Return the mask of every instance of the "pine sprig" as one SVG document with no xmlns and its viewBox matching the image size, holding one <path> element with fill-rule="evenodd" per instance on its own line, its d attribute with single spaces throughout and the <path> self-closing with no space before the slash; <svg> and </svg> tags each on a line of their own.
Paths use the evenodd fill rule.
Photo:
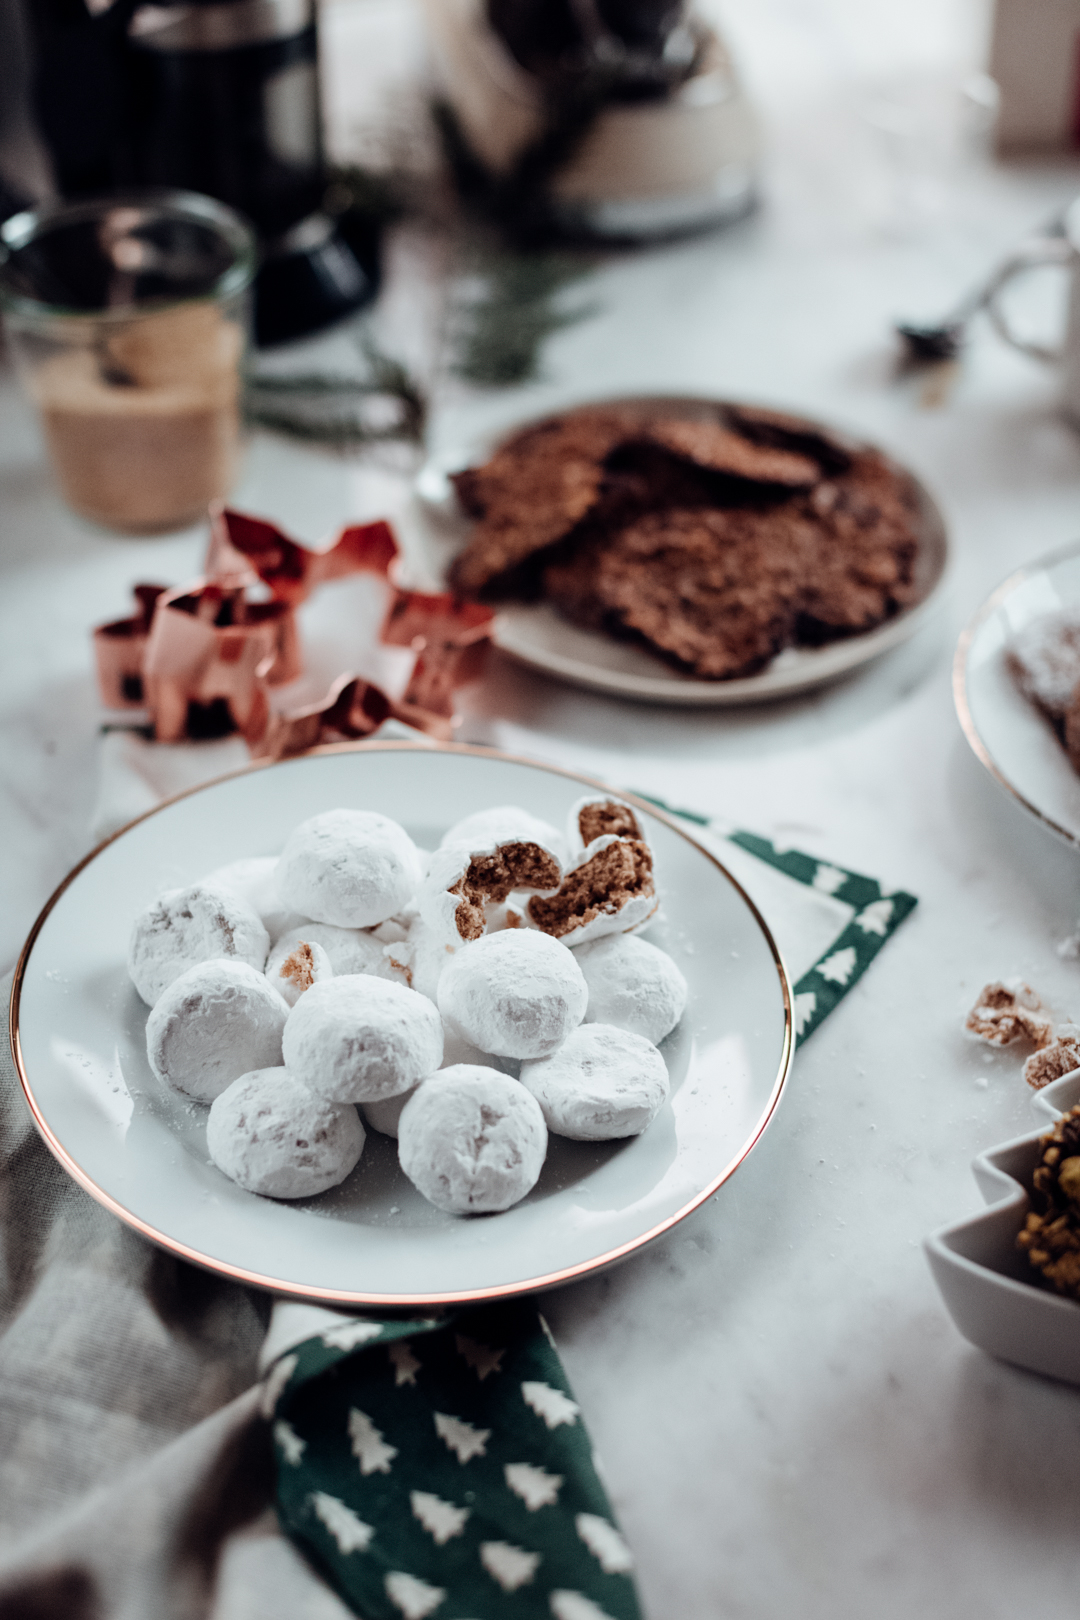
<svg viewBox="0 0 1080 1620">
<path fill-rule="evenodd" d="M 549 337 L 596 314 L 596 303 L 566 307 L 561 297 L 566 288 L 592 274 L 592 265 L 564 253 L 504 253 L 479 260 L 472 282 L 476 290 L 460 299 L 451 321 L 449 368 L 454 375 L 479 385 L 502 387 L 528 382 L 539 376 L 541 349 Z"/>
</svg>

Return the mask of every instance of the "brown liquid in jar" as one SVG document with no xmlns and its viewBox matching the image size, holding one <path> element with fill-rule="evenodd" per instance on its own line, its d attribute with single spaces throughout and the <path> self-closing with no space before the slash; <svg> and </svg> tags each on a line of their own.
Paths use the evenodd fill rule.
<svg viewBox="0 0 1080 1620">
<path fill-rule="evenodd" d="M 241 439 L 239 364 L 243 348 L 243 330 L 214 304 L 189 304 L 109 326 L 103 335 L 52 355 L 35 370 L 30 384 L 41 414 L 51 459 L 66 501 L 79 514 L 110 529 L 133 534 L 168 532 L 201 520 L 210 501 L 226 495 L 236 475 Z"/>
</svg>

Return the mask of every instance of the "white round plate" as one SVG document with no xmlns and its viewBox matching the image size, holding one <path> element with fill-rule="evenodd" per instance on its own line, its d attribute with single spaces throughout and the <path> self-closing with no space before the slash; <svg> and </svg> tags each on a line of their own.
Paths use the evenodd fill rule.
<svg viewBox="0 0 1080 1620">
<path fill-rule="evenodd" d="M 1007 667 L 1005 653 L 1009 641 L 1032 620 L 1080 602 L 1080 542 L 1029 565 L 1010 576 L 985 601 L 958 641 L 953 670 L 954 700 L 962 728 L 976 756 L 997 781 L 1037 819 L 1071 843 L 1080 845 L 1080 780 L 1047 718 L 1021 694 Z"/>
<path fill-rule="evenodd" d="M 917 486 L 924 522 L 923 540 L 917 561 L 918 601 L 872 631 L 816 647 L 787 648 L 757 675 L 723 681 L 707 681 L 682 673 L 642 647 L 572 625 L 546 603 L 501 606 L 495 619 L 494 640 L 501 649 L 527 665 L 580 686 L 636 701 L 698 707 L 735 706 L 793 695 L 832 681 L 907 641 L 938 606 L 949 560 L 945 520 L 930 494 L 907 469 L 903 469 Z M 443 538 L 432 540 L 428 561 L 441 573 L 464 541 L 471 524 L 460 510 L 449 474 L 487 459 L 504 434 L 449 451 L 429 461 L 419 474 L 415 488 L 422 505 L 438 519 Z M 624 408 L 639 407 L 692 419 L 715 418 L 717 408 L 726 402 L 681 396 L 644 398 L 636 395 L 588 403 Z M 822 424 L 803 418 L 808 428 L 824 428 Z M 836 437 L 848 438 L 830 427 L 823 429 Z"/>
<path fill-rule="evenodd" d="M 680 1221 L 714 1192 L 752 1149 L 776 1106 L 790 1065 L 793 1044 L 790 985 L 771 934 L 735 880 L 675 822 L 635 800 L 655 853 L 663 914 L 649 932 L 679 963 L 692 988 L 687 1014 L 663 1046 L 672 1081 L 671 1099 L 643 1137 L 586 1145 L 553 1138 L 540 1182 L 524 1202 L 501 1215 L 468 1219 L 443 1215 L 416 1193 L 398 1166 L 395 1142 L 370 1131 L 360 1165 L 341 1187 L 303 1203 L 276 1202 L 244 1192 L 209 1163 L 205 1141 L 206 1108 L 172 1093 L 154 1078 L 145 1057 L 145 1009 L 123 966 L 133 917 L 163 889 L 189 882 L 235 857 L 275 853 L 298 821 L 337 805 L 376 809 L 404 823 L 420 844 L 432 848 L 448 825 L 481 807 L 519 802 L 559 826 L 589 780 L 482 750 L 385 743 L 325 749 L 293 760 L 237 773 L 170 802 L 125 829 L 77 868 L 44 909 L 20 959 L 12 994 L 12 1045 L 26 1095 L 48 1145 L 79 1183 L 123 1220 L 176 1254 L 237 1280 L 328 1303 L 401 1308 L 506 1296 L 557 1284 L 620 1260 Z"/>
</svg>

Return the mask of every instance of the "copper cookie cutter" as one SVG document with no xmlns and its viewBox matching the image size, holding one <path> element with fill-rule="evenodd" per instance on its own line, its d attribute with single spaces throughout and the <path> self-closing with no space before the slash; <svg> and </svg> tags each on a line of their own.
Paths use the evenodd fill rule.
<svg viewBox="0 0 1080 1620">
<path fill-rule="evenodd" d="M 309 551 L 268 522 L 220 507 L 211 511 L 211 531 L 203 578 L 175 589 L 145 583 L 134 586 L 137 613 L 96 627 L 93 637 L 100 694 L 107 709 L 145 710 L 153 740 L 171 742 L 240 733 L 255 758 L 281 758 L 333 739 L 368 737 L 391 717 L 444 741 L 453 735 L 455 690 L 479 675 L 490 638 L 492 611 L 448 593 L 425 594 L 396 585 L 401 555 L 393 530 L 384 520 L 345 528 L 327 551 Z M 321 702 L 294 710 L 274 707 L 270 691 L 299 677 L 304 665 L 294 610 L 318 585 L 358 572 L 368 572 L 390 583 L 392 596 L 378 636 L 381 644 L 411 648 L 416 658 L 402 697 L 394 700 L 372 681 L 348 671 L 339 676 Z"/>
</svg>

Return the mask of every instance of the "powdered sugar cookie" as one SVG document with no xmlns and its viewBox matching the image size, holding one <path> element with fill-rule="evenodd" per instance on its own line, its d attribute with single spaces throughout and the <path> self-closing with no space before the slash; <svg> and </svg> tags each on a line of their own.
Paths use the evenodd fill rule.
<svg viewBox="0 0 1080 1620">
<path fill-rule="evenodd" d="M 201 880 L 202 884 L 226 889 L 236 894 L 255 910 L 267 931 L 272 945 L 287 931 L 307 919 L 287 906 L 277 891 L 275 876 L 278 856 L 240 858 L 217 869 Z"/>
<path fill-rule="evenodd" d="M 486 843 L 462 842 L 442 845 L 433 855 L 416 898 L 421 919 L 436 936 L 455 946 L 480 938 L 488 924 L 488 908 L 504 905 L 511 893 L 522 890 L 552 892 L 558 888 L 562 875 L 561 863 L 551 851 L 535 841 L 490 841 Z"/>
<path fill-rule="evenodd" d="M 178 1090 L 204 1101 L 215 1098 L 241 1074 L 280 1062 L 287 1005 L 262 974 L 248 964 L 223 959 L 193 965 L 165 988 L 148 1017 L 146 1028 L 147 1057 L 155 1074 Z"/>
<path fill-rule="evenodd" d="M 438 1006 L 449 1029 L 461 1035 L 483 1051 L 506 1057 L 541 1057 L 555 1050 L 584 1016 L 589 993 L 582 971 L 572 953 L 545 935 L 529 930 L 505 930 L 479 939 L 455 952 L 444 968 L 438 986 Z"/>
<path fill-rule="evenodd" d="M 598 1141 L 638 1135 L 646 1129 L 669 1095 L 669 1078 L 663 1058 L 652 1044 L 639 1035 L 604 1024 L 590 1022 L 573 1031 L 564 1044 L 550 1057 L 521 1064 L 520 1084 L 537 1099 L 549 1130 L 572 1140 Z"/>
<path fill-rule="evenodd" d="M 538 1179 L 546 1154 L 547 1132 L 539 1104 L 518 1082 L 490 1068 L 462 1064 L 447 1068 L 425 1080 L 403 1109 L 399 1124 L 399 1160 L 406 1175 L 431 1204 L 452 1214 L 494 1213 L 510 1208 L 530 1191 Z"/>
<path fill-rule="evenodd" d="M 654 915 L 659 903 L 655 888 L 651 850 L 643 840 L 603 833 L 591 842 L 564 873 L 560 889 L 552 896 L 532 896 L 526 907 L 527 917 L 532 925 L 573 947 L 609 934 L 627 932 L 644 924 Z"/>
<path fill-rule="evenodd" d="M 207 1145 L 213 1162 L 228 1177 L 249 1192 L 281 1199 L 309 1198 L 343 1182 L 358 1162 L 365 1142 L 365 1131 L 354 1107 L 330 1102 L 314 1094 L 282 1066 L 263 1068 L 240 1076 L 212 1103 L 207 1126 Z"/>
<path fill-rule="evenodd" d="M 443 1032 L 437 1009 L 429 1000 L 411 989 L 366 974 L 333 978 L 306 991 L 289 1014 L 283 1040 L 284 1061 L 289 1070 L 321 1096 L 340 1102 L 367 1102 L 395 1096 L 436 1070 L 442 1060 Z"/>
<path fill-rule="evenodd" d="M 612 1025 L 638 1034 L 656 1046 L 677 1025 L 685 1008 L 688 992 L 686 979 L 666 952 L 632 934 L 616 934 L 582 945 L 575 950 L 575 957 L 581 967 L 589 989 L 589 999 L 584 1021 Z"/>
<path fill-rule="evenodd" d="M 318 945 L 325 954 L 334 975 L 342 976 L 378 972 L 383 964 L 383 945 L 366 931 L 307 921 L 291 929 L 280 938 L 271 951 L 266 964 L 267 976 L 272 977 L 277 973 L 283 960 L 302 944 Z"/>
<path fill-rule="evenodd" d="M 577 800 L 569 812 L 567 822 L 567 844 L 572 854 L 577 855 L 598 838 L 605 835 L 628 837 L 644 841 L 644 835 L 638 819 L 631 807 L 615 797 L 602 793 L 587 795 Z"/>
<path fill-rule="evenodd" d="M 293 831 L 284 847 L 276 873 L 277 888 L 287 904 L 314 920 L 344 927 L 370 927 L 389 919 L 411 899 L 421 878 L 421 860 L 411 839 L 397 823 L 375 812 L 338 808 L 310 818 Z"/>
<path fill-rule="evenodd" d="M 327 953 L 318 943 L 301 940 L 283 955 L 272 953 L 266 969 L 266 979 L 283 998 L 289 1007 L 294 1006 L 301 996 L 316 983 L 323 982 L 333 977 L 333 970 Z"/>
<path fill-rule="evenodd" d="M 257 913 L 235 893 L 203 883 L 165 892 L 136 918 L 130 938 L 127 964 L 130 975 L 142 999 L 152 1007 L 166 987 L 191 966 L 215 959 L 232 959 L 262 971 L 269 951 L 269 936 Z"/>
</svg>

